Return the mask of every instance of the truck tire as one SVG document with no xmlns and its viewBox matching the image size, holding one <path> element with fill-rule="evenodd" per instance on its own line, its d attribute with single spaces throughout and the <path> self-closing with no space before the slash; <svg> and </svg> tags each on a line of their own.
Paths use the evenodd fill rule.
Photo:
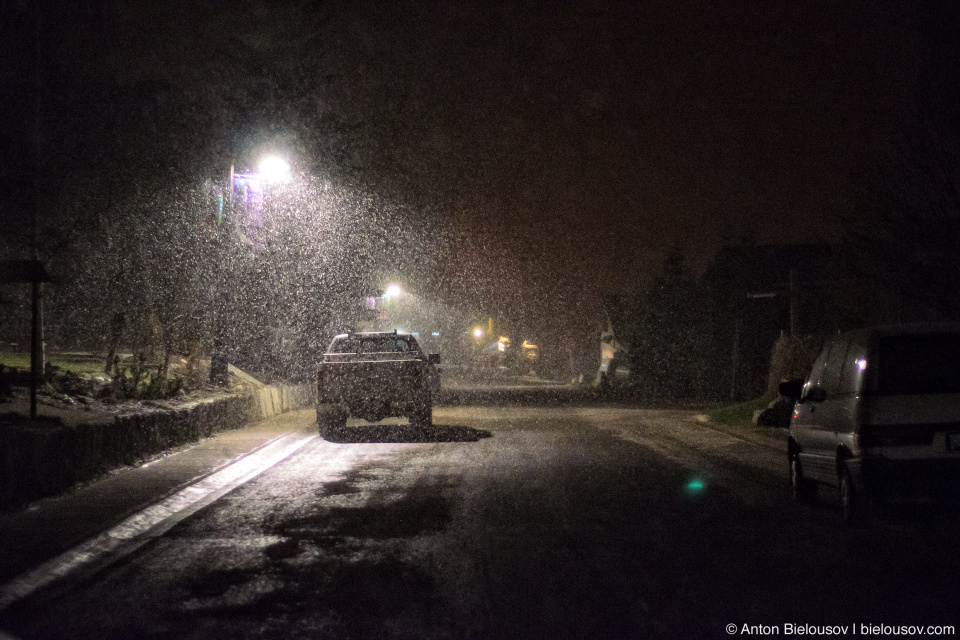
<svg viewBox="0 0 960 640">
<path fill-rule="evenodd" d="M 326 433 L 335 432 L 345 428 L 348 416 L 348 412 L 342 407 L 336 404 L 317 404 L 317 419 L 318 429 L 321 434 Z"/>
<path fill-rule="evenodd" d="M 429 428 L 432 424 L 432 399 L 428 398 L 425 402 L 419 403 L 412 413 L 409 416 L 410 425 L 419 428 Z"/>
</svg>

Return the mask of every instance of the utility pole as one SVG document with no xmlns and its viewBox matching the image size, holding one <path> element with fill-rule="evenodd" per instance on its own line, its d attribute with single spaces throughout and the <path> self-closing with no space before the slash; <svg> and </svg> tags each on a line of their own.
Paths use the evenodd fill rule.
<svg viewBox="0 0 960 640">
<path fill-rule="evenodd" d="M 39 182 L 41 150 L 41 114 L 42 68 L 41 59 L 42 11 L 39 6 L 35 8 L 36 16 L 34 37 L 33 112 L 33 129 L 31 137 L 30 170 L 28 205 L 31 209 L 32 260 L 39 263 L 40 258 L 39 199 Z M 34 278 L 32 284 L 31 378 L 30 393 L 30 417 L 35 420 L 37 411 L 37 390 L 42 379 L 45 360 L 44 346 L 43 293 L 40 278 Z"/>
<path fill-rule="evenodd" d="M 742 309 L 736 309 L 736 313 L 734 329 L 734 337 L 731 362 L 730 400 L 737 400 L 737 384 L 738 372 L 740 364 L 740 339 L 742 320 L 741 318 L 742 314 Z"/>
<path fill-rule="evenodd" d="M 799 298 L 797 288 L 797 270 L 792 268 L 789 271 L 789 310 L 790 332 L 791 337 L 795 337 L 797 333 L 799 306 Z"/>
</svg>

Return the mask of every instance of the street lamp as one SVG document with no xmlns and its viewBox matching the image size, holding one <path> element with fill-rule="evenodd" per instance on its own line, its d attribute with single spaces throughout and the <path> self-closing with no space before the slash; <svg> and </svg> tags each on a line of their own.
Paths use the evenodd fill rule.
<svg viewBox="0 0 960 640">
<path fill-rule="evenodd" d="M 400 286 L 396 284 L 392 284 L 387 287 L 385 293 L 387 297 L 394 297 L 398 296 L 403 292 Z"/>
<path fill-rule="evenodd" d="M 225 310 L 227 304 L 225 286 L 226 275 L 224 265 L 227 247 L 226 242 L 236 234 L 246 243 L 252 244 L 236 225 L 234 206 L 234 189 L 238 179 L 249 182 L 262 194 L 262 183 L 288 183 L 291 179 L 291 168 L 289 163 L 276 155 L 267 155 L 260 160 L 257 173 L 237 174 L 233 162 L 229 167 L 225 216 L 230 216 L 229 227 L 234 233 L 221 233 L 217 245 L 217 273 L 215 277 L 214 343 L 211 359 L 210 382 L 217 385 L 225 385 L 228 381 L 228 357 L 226 324 L 227 320 Z M 249 204 L 245 201 L 241 204 L 245 207 Z"/>
<path fill-rule="evenodd" d="M 264 181 L 274 183 L 286 183 L 291 181 L 291 168 L 289 163 L 277 156 L 271 155 L 263 158 L 259 165 L 259 175 Z"/>
<path fill-rule="evenodd" d="M 482 349 L 481 341 L 484 335 L 484 331 L 480 326 L 476 326 L 471 333 L 475 339 L 472 344 L 472 352 L 473 366 L 482 366 Z"/>
</svg>

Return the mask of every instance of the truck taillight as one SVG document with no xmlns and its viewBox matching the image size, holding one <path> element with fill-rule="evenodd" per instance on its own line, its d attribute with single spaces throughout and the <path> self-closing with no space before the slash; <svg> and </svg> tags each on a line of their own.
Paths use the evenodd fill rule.
<svg viewBox="0 0 960 640">
<path fill-rule="evenodd" d="M 317 375 L 317 389 L 318 393 L 322 393 L 323 381 L 323 374 L 322 370 L 318 370 Z"/>
</svg>

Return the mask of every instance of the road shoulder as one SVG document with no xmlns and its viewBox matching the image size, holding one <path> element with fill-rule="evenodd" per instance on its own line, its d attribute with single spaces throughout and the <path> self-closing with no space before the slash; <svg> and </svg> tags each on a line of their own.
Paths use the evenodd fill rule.
<svg viewBox="0 0 960 640">
<path fill-rule="evenodd" d="M 152 459 L 141 465 L 119 469 L 105 477 L 60 495 L 39 500 L 18 511 L 0 515 L 0 538 L 4 541 L 0 551 L 0 584 L 115 525 L 131 515 L 164 499 L 182 489 L 255 452 L 288 433 L 303 429 L 304 422 L 312 425 L 312 409 L 281 414 L 239 430 L 227 431 Z"/>
<path fill-rule="evenodd" d="M 745 427 L 726 425 L 712 421 L 707 414 L 696 414 L 696 420 L 706 427 L 764 447 L 779 451 L 786 454 L 789 429 L 777 427 L 761 427 L 755 426 Z"/>
</svg>

